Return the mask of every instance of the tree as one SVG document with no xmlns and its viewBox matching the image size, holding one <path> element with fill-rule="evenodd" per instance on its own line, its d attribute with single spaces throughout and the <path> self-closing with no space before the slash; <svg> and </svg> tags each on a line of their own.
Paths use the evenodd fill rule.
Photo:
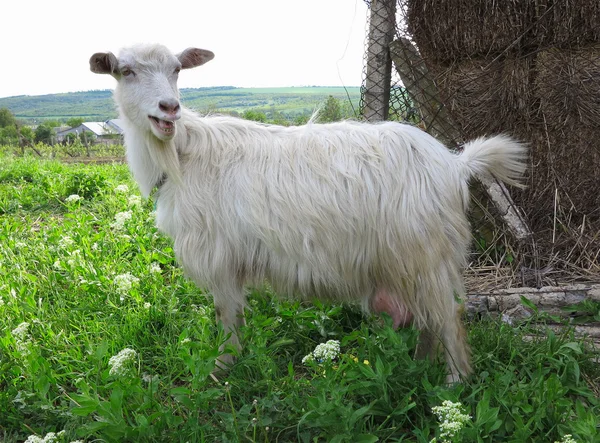
<svg viewBox="0 0 600 443">
<path fill-rule="evenodd" d="M 7 108 L 0 108 L 0 128 L 3 128 L 11 126 L 17 127 L 17 123 L 16 119 L 9 109 Z"/>
<path fill-rule="evenodd" d="M 79 126 L 84 122 L 84 118 L 80 117 L 75 117 L 71 118 L 66 121 L 66 125 L 72 128 L 78 127 Z"/>
<path fill-rule="evenodd" d="M 22 126 L 19 130 L 21 141 L 20 139 L 21 145 L 22 146 L 31 146 L 33 143 L 35 139 L 35 134 L 32 128 L 28 126 Z"/>
<path fill-rule="evenodd" d="M 342 112 L 341 107 L 340 100 L 336 98 L 331 95 L 329 95 L 323 107 L 319 113 L 318 117 L 318 121 L 322 123 L 333 122 L 338 121 L 342 119 Z"/>
<path fill-rule="evenodd" d="M 40 143 L 53 144 L 53 139 L 55 134 L 53 128 L 46 124 L 42 124 L 37 127 L 35 131 L 35 142 Z"/>
<path fill-rule="evenodd" d="M 263 112 L 257 111 L 251 109 L 244 111 L 244 112 L 242 116 L 244 119 L 249 120 L 265 123 L 267 121 L 267 117 L 266 116 Z"/>
<path fill-rule="evenodd" d="M 307 124 L 311 116 L 302 114 L 296 116 L 293 121 L 293 125 L 298 126 L 304 125 Z"/>
<path fill-rule="evenodd" d="M 16 126 L 12 125 L 11 126 L 1 127 L 0 130 L 0 144 L 7 145 L 18 145 L 19 139 L 19 133 Z"/>
<path fill-rule="evenodd" d="M 61 122 L 57 120 L 45 120 L 43 124 L 44 125 L 50 128 L 60 127 L 61 126 Z"/>
</svg>

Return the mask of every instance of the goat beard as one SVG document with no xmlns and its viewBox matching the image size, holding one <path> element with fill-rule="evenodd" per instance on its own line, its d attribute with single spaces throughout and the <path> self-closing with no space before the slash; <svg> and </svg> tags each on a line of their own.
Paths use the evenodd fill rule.
<svg viewBox="0 0 600 443">
<path fill-rule="evenodd" d="M 153 135 L 149 135 L 147 143 L 149 155 L 153 163 L 161 168 L 168 178 L 180 183 L 181 181 L 181 171 L 178 153 L 174 140 L 164 141 L 157 138 Z"/>
</svg>

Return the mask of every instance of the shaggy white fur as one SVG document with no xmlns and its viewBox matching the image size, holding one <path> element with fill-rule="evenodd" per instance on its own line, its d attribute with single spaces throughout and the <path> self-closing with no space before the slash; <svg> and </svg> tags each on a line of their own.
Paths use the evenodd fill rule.
<svg viewBox="0 0 600 443">
<path fill-rule="evenodd" d="M 448 381 L 453 382 L 470 373 L 469 352 L 459 315 L 458 298 L 464 295 L 462 275 L 470 238 L 469 225 L 465 214 L 469 201 L 468 180 L 476 174 L 489 175 L 516 186 L 525 168 L 526 147 L 504 135 L 468 142 L 460 155 L 453 154 L 434 138 L 414 126 L 390 122 L 371 124 L 350 121 L 294 127 L 269 126 L 226 116 L 201 117 L 179 105 L 179 95 L 176 83 L 178 70 L 200 65 L 213 58 L 212 52 L 191 48 L 176 56 L 161 45 L 145 45 L 123 50 L 118 58 L 110 53 L 95 53 L 89 61 L 93 72 L 112 74 L 118 81 L 115 96 L 125 128 L 128 163 L 145 197 L 159 184 L 156 225 L 173 239 L 176 256 L 189 277 L 213 294 L 217 319 L 232 332 L 231 343 L 239 346 L 235 329 L 243 323 L 244 285 L 269 280 L 277 294 L 360 303 L 367 312 L 377 298 L 378 307 L 394 316 L 406 307 L 423 333 L 431 354 L 437 337 L 441 339 L 450 371 Z M 232 362 L 230 356 L 222 355 L 221 364 Z"/>
</svg>

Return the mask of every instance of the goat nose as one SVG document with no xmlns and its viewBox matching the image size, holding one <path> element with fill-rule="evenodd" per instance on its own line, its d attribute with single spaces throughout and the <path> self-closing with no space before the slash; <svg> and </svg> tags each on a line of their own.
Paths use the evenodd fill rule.
<svg viewBox="0 0 600 443">
<path fill-rule="evenodd" d="M 171 100 L 162 100 L 159 102 L 159 106 L 160 110 L 168 114 L 176 114 L 180 109 L 180 105 L 178 101 L 174 99 L 169 99 Z"/>
</svg>

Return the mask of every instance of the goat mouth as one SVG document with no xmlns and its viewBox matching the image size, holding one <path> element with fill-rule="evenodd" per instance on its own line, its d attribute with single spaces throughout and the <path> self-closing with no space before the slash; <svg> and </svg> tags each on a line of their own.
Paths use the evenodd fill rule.
<svg viewBox="0 0 600 443">
<path fill-rule="evenodd" d="M 168 135 L 173 135 L 175 129 L 175 125 L 174 121 L 165 120 L 149 115 L 149 118 L 153 123 L 156 128 L 161 134 Z"/>
</svg>

